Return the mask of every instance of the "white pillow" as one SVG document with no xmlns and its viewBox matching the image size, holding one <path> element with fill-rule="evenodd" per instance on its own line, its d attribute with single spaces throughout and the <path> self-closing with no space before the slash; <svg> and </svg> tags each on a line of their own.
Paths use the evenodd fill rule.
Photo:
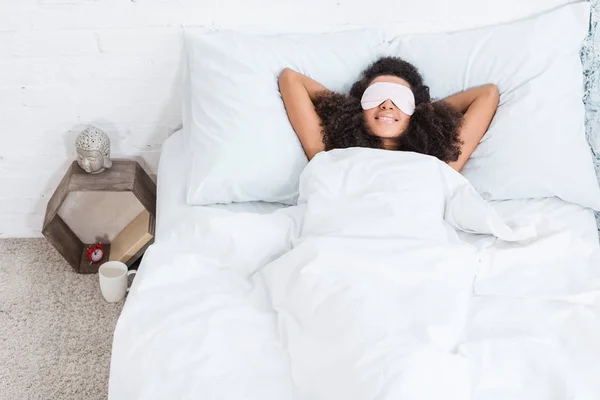
<svg viewBox="0 0 600 400">
<path fill-rule="evenodd" d="M 307 162 L 302 148 L 288 120 L 278 89 L 278 75 L 284 67 L 289 67 L 308 75 L 333 90 L 346 90 L 368 64 L 376 59 L 377 48 L 383 41 L 382 33 L 375 30 L 350 31 L 320 34 L 256 35 L 232 32 L 208 33 L 188 28 L 184 33 L 188 56 L 189 81 L 184 106 L 184 124 L 189 132 L 188 143 L 194 156 L 188 182 L 187 203 L 193 205 L 238 202 L 258 200 L 293 204 L 297 198 L 299 176 Z"/>
<path fill-rule="evenodd" d="M 500 105 L 490 128 L 464 169 L 463 173 L 485 198 L 497 200 L 522 198 L 559 197 L 567 201 L 600 210 L 600 193 L 594 172 L 591 153 L 584 136 L 583 77 L 579 54 L 582 42 L 588 31 L 589 7 L 586 2 L 566 6 L 534 18 L 494 27 L 448 34 L 413 35 L 396 38 L 382 48 L 382 52 L 389 52 L 415 64 L 420 70 L 434 97 L 440 98 L 476 85 L 491 83 L 497 84 L 501 93 Z"/>
</svg>

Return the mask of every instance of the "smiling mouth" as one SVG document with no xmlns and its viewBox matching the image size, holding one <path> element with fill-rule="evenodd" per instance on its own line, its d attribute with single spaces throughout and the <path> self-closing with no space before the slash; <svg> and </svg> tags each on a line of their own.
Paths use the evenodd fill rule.
<svg viewBox="0 0 600 400">
<path fill-rule="evenodd" d="M 399 121 L 393 117 L 389 116 L 376 116 L 375 119 L 382 122 L 391 123 Z"/>
</svg>

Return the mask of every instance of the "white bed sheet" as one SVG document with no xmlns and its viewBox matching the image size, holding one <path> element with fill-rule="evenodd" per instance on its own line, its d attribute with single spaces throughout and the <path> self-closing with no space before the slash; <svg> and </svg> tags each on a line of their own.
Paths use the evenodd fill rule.
<svg viewBox="0 0 600 400">
<path fill-rule="evenodd" d="M 278 344 L 277 323 L 261 280 L 247 279 L 258 266 L 266 264 L 278 256 L 276 249 L 286 250 L 290 239 L 273 234 L 289 230 L 290 219 L 280 205 L 260 203 L 192 207 L 185 204 L 185 180 L 187 164 L 184 135 L 180 130 L 164 143 L 158 178 L 157 240 L 145 255 L 115 331 L 109 386 L 109 399 L 116 400 L 180 398 L 267 399 L 286 399 L 292 386 L 285 356 Z M 538 235 L 560 240 L 559 232 L 571 241 L 575 236 L 594 248 L 598 247 L 598 236 L 592 211 L 554 198 L 547 199 L 498 202 L 493 204 L 498 213 L 507 219 L 538 221 Z M 489 237 L 463 234 L 463 239 L 477 246 L 483 257 L 502 257 L 506 260 L 514 260 L 515 269 L 519 268 L 519 250 Z M 484 295 L 506 291 L 498 279 L 482 270 L 478 272 L 478 284 L 474 289 L 480 302 L 494 301 L 494 297 Z M 216 347 L 228 353 L 218 361 L 219 370 L 205 371 L 206 359 Z M 536 284 L 530 273 L 526 278 Z M 514 274 L 514 270 L 501 272 Z M 265 220 L 264 214 L 272 215 Z"/>
<path fill-rule="evenodd" d="M 191 167 L 190 155 L 186 149 L 184 130 L 176 132 L 167 139 L 163 145 L 159 166 L 157 193 L 157 212 L 156 241 L 165 239 L 177 228 L 179 221 L 192 219 L 201 224 L 203 219 L 215 216 L 222 215 L 224 211 L 232 213 L 253 213 L 264 214 L 271 213 L 286 206 L 278 203 L 254 202 L 223 204 L 217 204 L 209 206 L 188 206 L 186 200 L 187 176 Z"/>
<path fill-rule="evenodd" d="M 268 214 L 287 206 L 281 204 L 260 202 L 234 203 L 225 205 L 199 206 L 190 206 L 186 204 L 185 196 L 189 158 L 185 146 L 185 136 L 184 131 L 180 130 L 167 139 L 163 146 L 160 162 L 158 178 L 157 213 L 157 222 L 156 233 L 157 241 L 166 240 L 174 236 L 182 222 L 200 224 L 208 219 L 223 216 L 230 216 L 230 213 L 247 213 Z M 567 230 L 578 235 L 590 243 L 598 243 L 598 231 L 592 210 L 554 198 L 528 199 L 492 202 L 493 206 L 500 215 L 507 220 L 524 218 L 534 220 L 546 218 L 550 224 L 546 228 L 550 230 Z M 472 243 L 482 243 L 489 244 L 489 239 L 482 242 L 480 237 L 469 235 L 462 235 L 464 239 Z"/>
</svg>

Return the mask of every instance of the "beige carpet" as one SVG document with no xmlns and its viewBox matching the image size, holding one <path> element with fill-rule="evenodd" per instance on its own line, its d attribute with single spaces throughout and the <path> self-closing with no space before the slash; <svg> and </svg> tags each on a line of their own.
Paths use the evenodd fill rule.
<svg viewBox="0 0 600 400">
<path fill-rule="evenodd" d="M 78 275 L 44 239 L 0 239 L 0 400 L 40 399 L 49 400 L 75 399 L 80 400 L 106 399 L 112 337 L 113 331 L 123 303 L 113 304 L 106 303 L 101 296 L 96 275 Z"/>
</svg>

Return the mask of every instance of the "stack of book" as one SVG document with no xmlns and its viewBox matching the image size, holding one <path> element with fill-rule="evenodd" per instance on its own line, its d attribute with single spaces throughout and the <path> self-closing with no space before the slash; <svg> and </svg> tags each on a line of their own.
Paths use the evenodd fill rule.
<svg viewBox="0 0 600 400">
<path fill-rule="evenodd" d="M 128 225 L 119 233 L 111 243 L 109 258 L 110 261 L 120 261 L 130 266 L 142 256 L 144 252 L 153 242 L 155 225 L 153 216 L 148 211 L 144 210 Z"/>
</svg>

